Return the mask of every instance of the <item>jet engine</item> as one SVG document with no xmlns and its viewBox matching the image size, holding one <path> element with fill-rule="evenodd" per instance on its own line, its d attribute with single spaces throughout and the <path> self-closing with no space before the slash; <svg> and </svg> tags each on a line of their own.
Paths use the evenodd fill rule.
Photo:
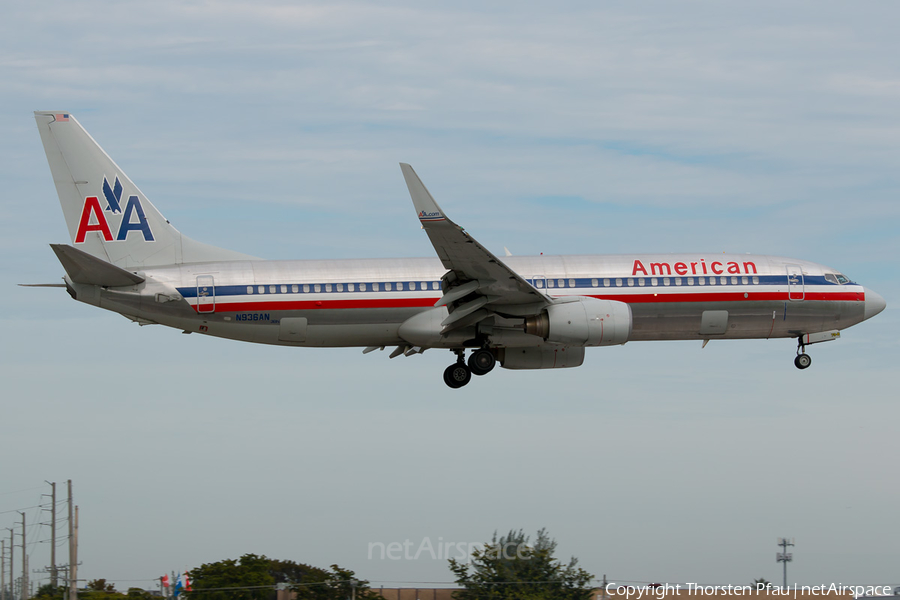
<svg viewBox="0 0 900 600">
<path fill-rule="evenodd" d="M 632 329 L 632 314 L 630 306 L 623 302 L 582 297 L 571 301 L 551 305 L 539 315 L 525 318 L 525 332 L 542 338 L 546 341 L 571 346 L 596 346 L 619 345 L 627 342 Z"/>
</svg>

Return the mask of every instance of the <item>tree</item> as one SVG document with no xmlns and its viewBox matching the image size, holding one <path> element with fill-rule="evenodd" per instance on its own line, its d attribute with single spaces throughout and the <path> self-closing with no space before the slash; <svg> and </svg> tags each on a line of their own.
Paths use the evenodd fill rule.
<svg viewBox="0 0 900 600">
<path fill-rule="evenodd" d="M 253 554 L 246 554 L 237 560 L 230 559 L 207 564 L 189 571 L 193 591 L 187 592 L 190 600 L 275 600 L 275 584 L 284 584 L 297 593 L 298 600 L 344 600 L 352 596 L 353 587 L 350 582 L 356 579 L 354 572 L 332 565 L 331 571 L 292 561 L 276 560 Z M 368 581 L 358 581 L 356 587 L 356 599 L 361 600 L 374 600 L 380 597 L 369 592 Z"/>
<path fill-rule="evenodd" d="M 41 585 L 37 590 L 34 597 L 35 600 L 60 600 L 64 597 L 65 587 L 60 586 L 54 587 L 49 583 Z"/>
<path fill-rule="evenodd" d="M 212 563 L 204 564 L 188 572 L 192 589 L 188 594 L 192 600 L 269 600 L 274 597 L 275 576 L 269 571 L 272 561 L 266 557 L 253 554 L 245 554 L 239 560 L 228 559 Z M 221 588 L 239 588 L 234 590 L 225 590 Z"/>
<path fill-rule="evenodd" d="M 116 592 L 114 584 L 108 583 L 106 579 L 96 579 L 91 581 L 86 584 L 86 589 L 101 592 L 107 592 L 114 593 Z"/>
<path fill-rule="evenodd" d="M 455 593 L 455 599 L 461 600 L 590 600 L 592 590 L 589 584 L 594 576 L 579 567 L 574 556 L 566 566 L 555 558 L 556 541 L 550 538 L 545 529 L 540 529 L 533 545 L 529 545 L 529 538 L 521 531 L 511 531 L 505 536 L 497 538 L 496 531 L 491 542 L 474 551 L 469 563 L 450 559 L 450 568 L 462 590 Z"/>
<path fill-rule="evenodd" d="M 360 600 L 379 600 L 383 597 L 371 591 L 368 585 L 368 581 L 357 579 L 353 571 L 344 569 L 333 563 L 330 573 L 317 568 L 316 573 L 310 573 L 297 585 L 292 588 L 297 593 L 297 600 L 345 600 L 352 597 L 355 587 L 355 599 Z"/>
</svg>

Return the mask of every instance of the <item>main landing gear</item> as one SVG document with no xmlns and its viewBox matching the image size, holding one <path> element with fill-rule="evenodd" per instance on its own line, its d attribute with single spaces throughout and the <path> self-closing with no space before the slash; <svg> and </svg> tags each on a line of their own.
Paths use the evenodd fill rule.
<svg viewBox="0 0 900 600">
<path fill-rule="evenodd" d="M 482 349 L 474 350 L 466 361 L 464 357 L 464 349 L 453 349 L 458 361 L 446 368 L 443 375 L 444 381 L 448 386 L 455 389 L 460 388 L 469 383 L 473 374 L 479 376 L 484 375 L 491 371 L 496 365 L 496 359 L 494 355 L 490 350 L 484 348 Z"/>
<path fill-rule="evenodd" d="M 810 356 L 804 352 L 806 344 L 804 344 L 802 335 L 798 340 L 797 356 L 794 360 L 794 363 L 797 368 L 802 370 L 808 368 L 811 364 L 812 360 Z"/>
</svg>

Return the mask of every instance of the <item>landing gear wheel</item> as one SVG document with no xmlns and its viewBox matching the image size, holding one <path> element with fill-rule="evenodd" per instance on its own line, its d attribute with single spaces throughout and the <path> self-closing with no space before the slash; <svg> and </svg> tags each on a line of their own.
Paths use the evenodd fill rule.
<svg viewBox="0 0 900 600">
<path fill-rule="evenodd" d="M 496 360 L 493 354 L 488 349 L 481 349 L 479 350 L 473 351 L 468 360 L 468 366 L 472 374 L 480 376 L 488 373 L 496 366 Z"/>
<path fill-rule="evenodd" d="M 808 368 L 811 364 L 811 358 L 808 354 L 802 353 L 797 355 L 794 361 L 795 366 L 799 369 L 804 369 Z"/>
<path fill-rule="evenodd" d="M 461 362 L 458 362 L 451 365 L 445 369 L 443 376 L 444 382 L 450 387 L 456 389 L 465 386 L 471 380 L 472 372 L 466 364 Z"/>
</svg>

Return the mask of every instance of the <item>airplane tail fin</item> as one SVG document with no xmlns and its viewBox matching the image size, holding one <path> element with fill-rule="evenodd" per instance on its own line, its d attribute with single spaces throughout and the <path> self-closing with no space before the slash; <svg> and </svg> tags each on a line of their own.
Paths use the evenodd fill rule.
<svg viewBox="0 0 900 600">
<path fill-rule="evenodd" d="M 212 262 L 232 260 L 250 260 L 254 257 L 200 243 L 184 236 L 172 226 L 69 112 L 35 111 L 35 118 L 74 248 L 122 268 L 145 267 L 198 262 Z"/>
</svg>

